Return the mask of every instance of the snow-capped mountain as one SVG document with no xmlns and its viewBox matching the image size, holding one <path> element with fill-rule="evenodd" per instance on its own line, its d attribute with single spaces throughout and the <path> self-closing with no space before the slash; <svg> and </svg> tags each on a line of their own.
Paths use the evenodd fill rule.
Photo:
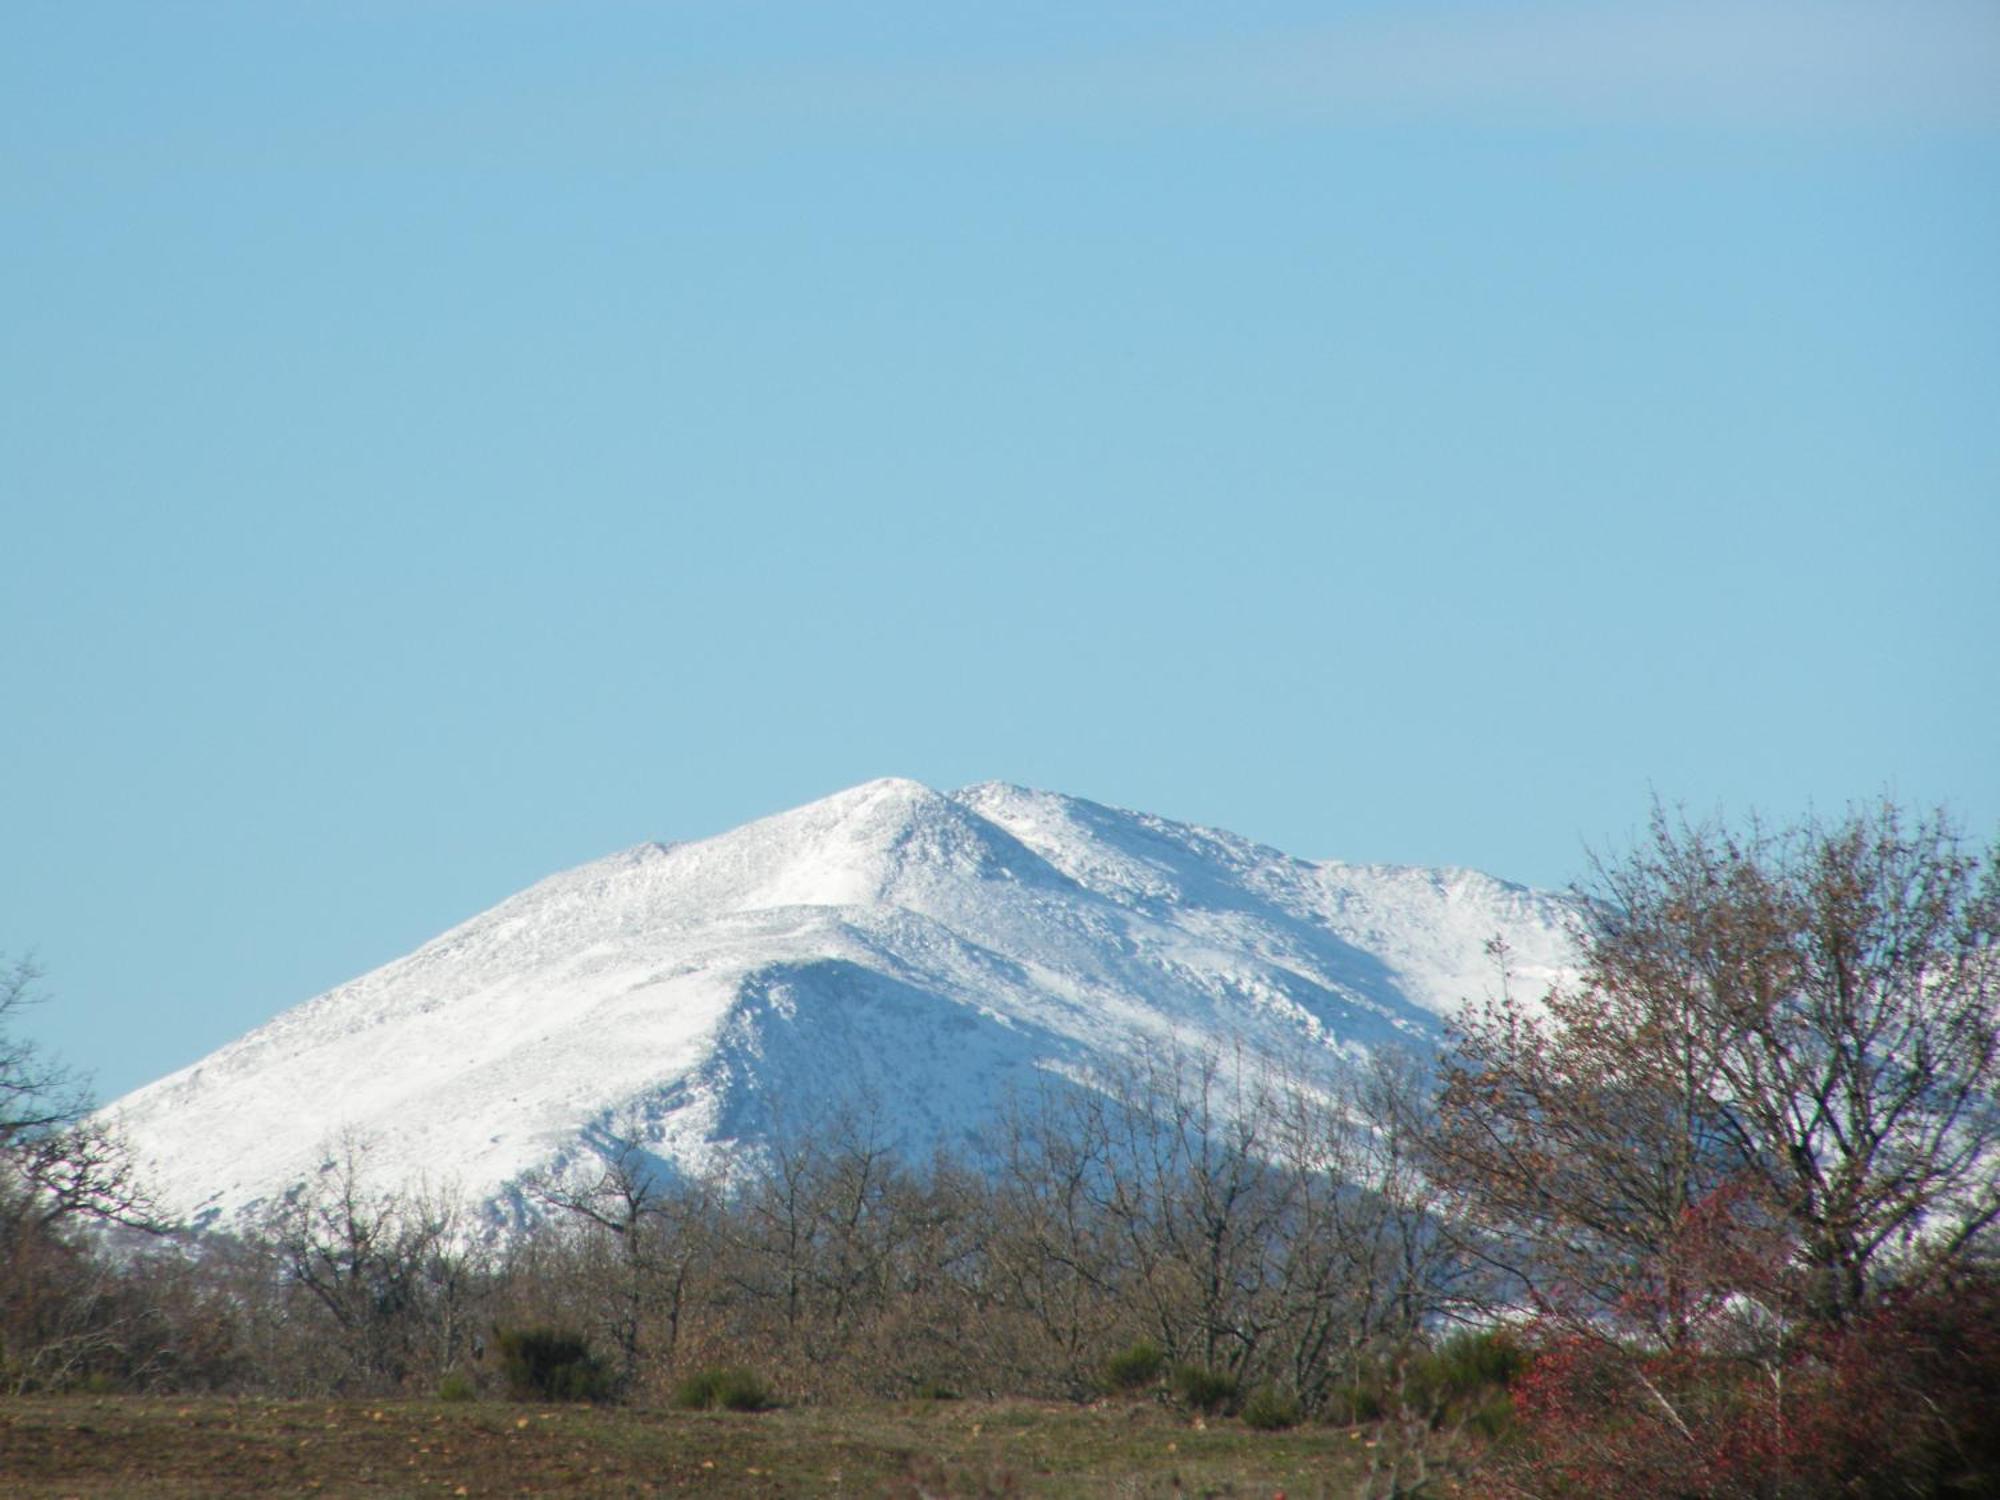
<svg viewBox="0 0 2000 1500">
<path fill-rule="evenodd" d="M 741 1163 L 779 1122 L 807 1121 L 864 1090 L 910 1152 L 963 1143 L 1015 1089 L 1032 1090 L 1044 1069 L 1079 1078 L 1153 1044 L 1222 1049 L 1311 1068 L 1386 1042 L 1426 1046 L 1448 1013 L 1496 984 L 1485 942 L 1504 936 L 1520 984 L 1538 989 L 1569 963 L 1564 902 L 1474 872 L 1305 861 L 1224 833 L 1006 784 L 981 784 L 943 795 L 911 780 L 879 780 L 704 841 L 640 846 L 549 878 L 386 966 L 297 1007 L 214 1054 L 109 1106 L 166 1209 L 223 1228 L 257 1213 L 321 1167 L 340 1138 L 365 1142 L 368 1176 L 380 1186 L 450 1185 L 503 1223 L 519 1206 L 510 1190 L 525 1173 L 583 1159 L 609 1133 L 638 1136 L 662 1160 L 699 1171 Z"/>
</svg>

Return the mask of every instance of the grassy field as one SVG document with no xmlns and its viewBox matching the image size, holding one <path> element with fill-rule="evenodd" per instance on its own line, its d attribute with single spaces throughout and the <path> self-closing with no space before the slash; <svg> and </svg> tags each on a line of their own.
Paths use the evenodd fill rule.
<svg viewBox="0 0 2000 1500">
<path fill-rule="evenodd" d="M 1365 1441 L 1358 1433 L 1321 1427 L 1266 1434 L 1223 1420 L 1201 1427 L 1152 1403 L 1085 1407 L 1026 1403 L 929 1402 L 739 1414 L 423 1401 L 374 1403 L 69 1397 L 0 1400 L 0 1495 L 104 1497 L 349 1496 L 653 1495 L 1132 1496 L 1346 1497 L 1365 1469 Z"/>
</svg>

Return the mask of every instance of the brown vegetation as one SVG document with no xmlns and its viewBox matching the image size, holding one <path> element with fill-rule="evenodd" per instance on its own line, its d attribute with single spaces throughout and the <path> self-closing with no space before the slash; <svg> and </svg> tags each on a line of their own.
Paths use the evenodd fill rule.
<svg viewBox="0 0 2000 1500">
<path fill-rule="evenodd" d="M 1331 1430 L 1258 1433 L 1227 1423 L 1197 1429 L 1156 1406 L 941 1402 L 796 1407 L 749 1416 L 615 1407 L 509 1405 L 405 1400 L 314 1402 L 251 1399 L 19 1397 L 0 1405 L 0 1496 L 104 1500 L 223 1500 L 237 1496 L 582 1496 L 602 1499 L 663 1495 L 794 1497 L 840 1494 L 962 1500 L 1008 1496 L 1249 1497 L 1347 1497 L 1366 1470 L 1367 1440 Z"/>
<path fill-rule="evenodd" d="M 2000 1492 L 2000 1461 L 1975 1411 L 2000 1377 L 2000 1270 L 1992 1256 L 2000 1201 L 2000 868 L 1977 859 L 1945 817 L 1912 821 L 1887 805 L 1831 823 L 1740 834 L 1655 817 L 1649 842 L 1603 874 L 1586 933 L 1582 981 L 1549 997 L 1542 1015 L 1508 998 L 1464 1018 L 1426 1139 L 1430 1175 L 1452 1194 L 1451 1221 L 1512 1283 L 1535 1359 L 1521 1395 L 1522 1432 L 1502 1466 L 1524 1493 L 1808 1497 L 1832 1493 L 1938 1495 Z"/>
</svg>

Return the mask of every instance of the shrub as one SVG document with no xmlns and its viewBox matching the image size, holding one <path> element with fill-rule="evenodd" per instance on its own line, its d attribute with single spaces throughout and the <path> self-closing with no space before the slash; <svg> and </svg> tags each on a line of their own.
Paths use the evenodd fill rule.
<svg viewBox="0 0 2000 1500">
<path fill-rule="evenodd" d="M 1499 1437 L 1512 1426 L 1513 1410 L 1510 1389 L 1529 1367 L 1527 1352 L 1512 1331 L 1462 1332 L 1431 1348 L 1384 1352 L 1379 1358 L 1362 1366 L 1351 1381 L 1329 1393 L 1322 1415 L 1339 1424 L 1372 1423 L 1395 1413 L 1427 1416 L 1434 1426 L 1462 1424 L 1487 1437 Z"/>
<path fill-rule="evenodd" d="M 1302 1418 L 1300 1402 L 1294 1394 L 1277 1386 L 1259 1386 L 1244 1403 L 1241 1415 L 1246 1425 L 1259 1430 L 1281 1430 L 1296 1426 Z"/>
<path fill-rule="evenodd" d="M 509 1394 L 516 1400 L 566 1401 L 605 1401 L 615 1393 L 614 1378 L 601 1359 L 591 1353 L 585 1337 L 549 1327 L 496 1330 L 496 1341 Z"/>
<path fill-rule="evenodd" d="M 1326 1419 L 1338 1425 L 1357 1425 L 1379 1421 L 1386 1411 L 1381 1388 L 1377 1382 L 1366 1380 L 1358 1380 L 1337 1388 L 1328 1396 L 1323 1414 Z"/>
<path fill-rule="evenodd" d="M 774 1405 L 769 1388 L 752 1372 L 738 1367 L 715 1367 L 696 1371 L 681 1381 L 675 1391 L 675 1404 L 685 1409 L 702 1410 L 759 1411 Z"/>
<path fill-rule="evenodd" d="M 1188 1363 L 1175 1369 L 1173 1383 L 1175 1391 L 1190 1408 L 1203 1413 L 1213 1413 L 1226 1410 L 1236 1402 L 1239 1387 L 1237 1380 L 1229 1374 Z"/>
<path fill-rule="evenodd" d="M 1784 1352 L 1775 1372 L 1723 1349 L 1648 1350 L 1551 1329 L 1536 1347 L 1534 1362 L 1518 1385 L 1519 1435 L 1495 1454 L 1501 1476 L 1522 1491 L 1546 1494 L 1614 1494 L 1633 1500 L 1700 1494 L 1717 1500 L 1811 1500 L 1836 1495 L 1863 1500 L 2000 1495 L 2000 1425 L 1992 1421 L 1992 1394 L 2000 1385 L 2000 1276 L 1972 1271 L 1909 1291 L 1881 1290 L 1875 1308 L 1839 1327 L 1808 1328 Z"/>
<path fill-rule="evenodd" d="M 1111 1356 L 1106 1365 L 1106 1383 L 1114 1391 L 1132 1392 L 1150 1385 L 1158 1380 L 1164 1367 L 1164 1358 L 1159 1348 L 1150 1342 L 1141 1341 Z"/>
<path fill-rule="evenodd" d="M 1496 1390 L 1481 1398 L 1463 1406 L 1460 1413 L 1467 1428 L 1480 1437 L 1490 1440 L 1506 1437 L 1516 1429 L 1517 1423 L 1511 1396 L 1505 1390 Z"/>
<path fill-rule="evenodd" d="M 446 1402 L 465 1402 L 477 1399 L 477 1386 L 473 1379 L 463 1371 L 453 1370 L 446 1373 L 440 1381 L 437 1391 L 437 1399 Z"/>
<path fill-rule="evenodd" d="M 1527 1369 L 1528 1355 L 1515 1336 L 1506 1331 L 1461 1332 L 1428 1351 L 1413 1357 L 1408 1366 L 1406 1400 L 1412 1407 L 1433 1411 L 1436 1420 L 1463 1421 L 1486 1437 L 1499 1437 L 1512 1423 L 1512 1403 L 1508 1391 Z"/>
<path fill-rule="evenodd" d="M 1468 1331 L 1451 1336 L 1414 1364 L 1412 1379 L 1421 1379 L 1426 1388 L 1445 1398 L 1473 1395 L 1491 1387 L 1507 1388 L 1526 1369 L 1527 1353 L 1512 1334 L 1503 1330 L 1478 1332 Z"/>
</svg>

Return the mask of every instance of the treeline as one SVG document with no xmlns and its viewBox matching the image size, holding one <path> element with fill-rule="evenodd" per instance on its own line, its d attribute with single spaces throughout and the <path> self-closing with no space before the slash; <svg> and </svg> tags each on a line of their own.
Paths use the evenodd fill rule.
<svg viewBox="0 0 2000 1500">
<path fill-rule="evenodd" d="M 1434 1218 L 1404 1130 L 1419 1080 L 1396 1063 L 1376 1063 L 1334 1094 L 1245 1075 L 1223 1059 L 1168 1056 L 1136 1067 L 1107 1091 L 1056 1086 L 1018 1108 L 980 1153 L 913 1164 L 894 1151 L 877 1112 L 860 1106 L 773 1142 L 762 1170 L 733 1185 L 664 1178 L 635 1131 L 611 1137 L 588 1170 L 526 1185 L 536 1227 L 490 1243 L 461 1203 L 370 1181 L 365 1143 L 347 1142 L 315 1180 L 247 1236 L 110 1249 L 86 1234 L 39 1236 L 44 1269 L 11 1268 L 4 1371 L 14 1389 L 73 1386 L 362 1395 L 433 1392 L 452 1378 L 497 1393 L 505 1383 L 495 1330 L 548 1329 L 581 1338 L 601 1373 L 593 1394 L 659 1401 L 691 1373 L 723 1364 L 751 1367 L 785 1400 L 999 1394 L 1077 1399 L 1101 1394 L 1114 1374 L 1134 1385 L 1196 1369 L 1215 1384 L 1218 1407 L 1269 1386 L 1307 1415 L 1336 1413 L 1371 1360 L 1409 1345 L 1464 1299 L 1472 1269 Z"/>
<path fill-rule="evenodd" d="M 1832 824 L 1735 832 L 1656 817 L 1648 842 L 1601 874 L 1583 921 L 1578 982 L 1530 1002 L 1508 995 L 1466 1013 L 1436 1068 L 1379 1057 L 1329 1087 L 1246 1068 L 1236 1058 L 1167 1054 L 1020 1102 L 976 1152 L 910 1163 L 865 1103 L 771 1142 L 763 1170 L 724 1184 L 663 1177 L 636 1122 L 606 1131 L 588 1164 L 522 1186 L 539 1227 L 492 1243 L 449 1197 L 384 1190 L 354 1142 L 250 1236 L 113 1249 L 91 1225 L 144 1218 L 100 1139 L 74 1139 L 81 1175 L 14 1168 L 0 1189 L 0 1376 L 10 1388 L 568 1397 L 707 1404 L 1004 1396 L 1078 1400 L 1123 1393 L 1272 1426 L 1307 1420 L 1368 1424 L 1371 1494 L 1408 1493 L 1475 1462 L 1490 1493 L 1661 1496 L 1975 1495 L 2000 1492 L 2000 1432 L 1987 1417 L 2000 1377 L 2000 874 L 1951 824 L 1880 807 Z M 18 1129 L 0 1162 L 61 1159 L 60 1128 Z"/>
</svg>

